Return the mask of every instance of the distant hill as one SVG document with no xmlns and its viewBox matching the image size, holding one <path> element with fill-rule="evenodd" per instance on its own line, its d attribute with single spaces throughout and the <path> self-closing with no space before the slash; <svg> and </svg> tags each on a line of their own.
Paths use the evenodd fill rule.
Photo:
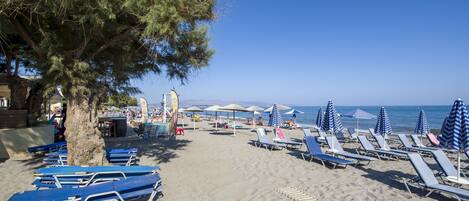
<svg viewBox="0 0 469 201">
<path fill-rule="evenodd" d="M 272 103 L 256 101 L 234 101 L 216 100 L 196 99 L 191 99 L 187 100 L 182 100 L 181 99 L 180 104 L 182 107 L 186 107 L 195 105 L 200 106 L 204 106 L 215 105 L 215 104 L 223 106 L 225 105 L 232 104 L 238 104 L 247 107 L 253 105 L 259 106 L 262 107 L 266 107 L 272 105 Z"/>
</svg>

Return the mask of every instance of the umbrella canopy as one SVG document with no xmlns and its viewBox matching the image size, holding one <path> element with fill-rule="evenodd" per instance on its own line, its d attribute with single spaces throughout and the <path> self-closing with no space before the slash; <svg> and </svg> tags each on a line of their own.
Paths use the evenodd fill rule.
<svg viewBox="0 0 469 201">
<path fill-rule="evenodd" d="M 279 111 L 276 104 L 275 103 L 272 107 L 271 120 L 269 120 L 269 126 L 278 127 L 282 125 L 283 124 L 283 120 Z"/>
<path fill-rule="evenodd" d="M 203 110 L 196 106 L 192 106 L 183 110 L 185 111 L 183 112 L 190 112 L 194 113 L 199 112 L 203 112 Z M 196 126 L 196 122 L 194 119 L 193 124 L 193 129 L 195 132 Z"/>
<path fill-rule="evenodd" d="M 377 119 L 377 124 L 376 124 L 374 132 L 377 134 L 385 135 L 393 133 L 392 132 L 392 130 L 390 121 L 386 111 L 384 107 L 381 107 L 379 115 Z"/>
<path fill-rule="evenodd" d="M 221 106 L 217 105 L 214 105 L 210 106 L 204 109 L 205 111 L 216 112 L 220 111 Z"/>
<path fill-rule="evenodd" d="M 322 126 L 323 121 L 324 117 L 324 113 L 322 109 L 322 108 L 323 107 L 319 108 L 316 119 L 316 126 L 319 128 L 323 127 Z"/>
<path fill-rule="evenodd" d="M 293 109 L 289 111 L 284 114 L 290 115 L 297 114 L 303 114 L 305 113 L 299 110 Z"/>
<path fill-rule="evenodd" d="M 220 110 L 231 111 L 233 112 L 233 135 L 237 134 L 236 133 L 236 123 L 235 112 L 250 112 L 247 109 L 239 105 L 235 104 L 230 104 L 220 108 Z"/>
<path fill-rule="evenodd" d="M 257 112 L 262 111 L 265 109 L 263 108 L 258 106 L 252 105 L 254 106 L 251 106 L 245 109 L 252 112 Z"/>
<path fill-rule="evenodd" d="M 196 106 L 192 106 L 183 110 L 185 111 L 183 112 L 203 112 L 203 110 Z"/>
<path fill-rule="evenodd" d="M 446 122 L 442 133 L 440 144 L 444 147 L 449 149 L 458 150 L 458 171 L 457 180 L 460 180 L 460 155 L 461 151 L 469 150 L 469 117 L 468 112 L 462 100 L 458 98 L 454 103 L 450 113 L 448 117 L 445 122 Z"/>
<path fill-rule="evenodd" d="M 180 113 L 185 112 L 185 109 L 183 108 L 179 108 L 178 111 Z"/>
<path fill-rule="evenodd" d="M 376 115 L 374 115 L 365 111 L 360 109 L 355 109 L 357 110 L 352 111 L 342 115 L 342 116 L 351 118 L 360 119 L 372 119 L 376 118 Z"/>
<path fill-rule="evenodd" d="M 454 103 L 451 111 L 447 119 L 443 130 L 442 131 L 442 135 L 440 144 L 449 149 L 462 150 L 469 150 L 469 118 L 467 110 L 462 100 L 458 98 Z"/>
<path fill-rule="evenodd" d="M 428 134 L 429 132 L 429 127 L 426 115 L 424 111 L 425 110 L 421 110 L 419 116 L 416 126 L 416 127 L 414 131 L 415 134 Z"/>
<path fill-rule="evenodd" d="M 289 110 L 293 108 L 283 105 L 279 104 L 275 104 L 273 105 L 270 107 L 264 110 L 264 112 L 272 113 L 272 112 L 274 105 L 276 105 L 277 109 L 277 110 L 281 111 L 282 110 Z"/>
<path fill-rule="evenodd" d="M 237 104 L 231 104 L 224 106 L 218 109 L 222 110 L 229 111 L 234 111 L 249 112 L 247 109 Z"/>
<path fill-rule="evenodd" d="M 332 101 L 329 101 L 327 107 L 322 125 L 321 124 L 321 129 L 325 131 L 329 131 L 333 133 L 336 133 L 342 131 L 343 129 L 341 121 L 337 113 Z"/>
</svg>

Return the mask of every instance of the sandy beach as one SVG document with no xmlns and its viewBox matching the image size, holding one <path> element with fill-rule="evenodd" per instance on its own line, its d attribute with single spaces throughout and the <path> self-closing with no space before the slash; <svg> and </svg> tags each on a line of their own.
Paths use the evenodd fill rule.
<svg viewBox="0 0 469 201">
<path fill-rule="evenodd" d="M 416 174 L 409 161 L 394 161 L 378 160 L 367 166 L 363 166 L 332 169 L 324 167 L 318 162 L 310 162 L 302 160 L 300 153 L 306 151 L 306 147 L 302 146 L 300 150 L 288 150 L 270 151 L 252 146 L 249 141 L 257 138 L 255 132 L 251 132 L 250 126 L 244 125 L 245 129 L 237 129 L 237 136 L 233 136 L 230 129 L 222 130 L 217 135 L 208 123 L 204 121 L 196 125 L 200 128 L 193 132 L 191 123 L 186 128 L 184 136 L 177 136 L 176 140 L 164 139 L 155 139 L 143 140 L 134 135 L 123 138 L 107 139 L 107 147 L 138 147 L 140 157 L 139 165 L 160 165 L 163 182 L 164 201 L 206 200 L 293 200 L 279 192 L 289 187 L 299 190 L 316 200 L 445 200 L 450 198 L 436 193 L 428 198 L 423 197 L 426 192 L 416 189 L 412 189 L 415 194 L 411 197 L 405 189 L 404 183 L 397 177 L 410 178 Z M 37 168 L 43 166 L 40 158 L 32 158 L 25 160 L 8 160 L 0 163 L 0 200 L 5 200 L 15 192 L 32 189 L 33 171 Z M 291 138 L 302 139 L 303 133 L 299 130 L 284 130 L 286 135 Z M 352 143 L 347 143 L 344 148 L 353 149 L 360 145 Z M 434 164 L 433 158 L 426 158 L 427 163 Z"/>
</svg>

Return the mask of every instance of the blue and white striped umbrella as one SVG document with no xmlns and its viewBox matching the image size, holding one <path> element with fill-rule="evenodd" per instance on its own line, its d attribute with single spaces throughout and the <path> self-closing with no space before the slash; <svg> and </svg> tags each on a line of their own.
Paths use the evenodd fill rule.
<svg viewBox="0 0 469 201">
<path fill-rule="evenodd" d="M 322 109 L 322 108 L 323 107 L 319 108 L 316 119 L 316 126 L 319 128 L 323 127 L 322 126 L 323 121 L 324 117 L 324 113 Z"/>
<path fill-rule="evenodd" d="M 441 140 L 440 144 L 446 148 L 450 149 L 461 150 L 469 150 L 469 119 L 468 112 L 464 103 L 461 99 L 457 99 L 454 103 L 451 111 L 447 119 L 442 132 Z"/>
<path fill-rule="evenodd" d="M 454 103 L 451 111 L 446 121 L 440 140 L 440 144 L 444 147 L 449 149 L 458 150 L 458 175 L 458 181 L 460 177 L 460 151 L 465 151 L 469 149 L 469 117 L 468 112 L 462 100 L 458 98 Z"/>
<path fill-rule="evenodd" d="M 269 120 L 269 126 L 278 127 L 282 125 L 283 124 L 283 120 L 279 111 L 276 104 L 274 104 L 273 107 L 271 115 L 272 117 L 270 122 Z"/>
<path fill-rule="evenodd" d="M 386 111 L 384 107 L 381 107 L 379 115 L 377 119 L 377 124 L 376 124 L 374 132 L 377 134 L 385 135 L 393 133 L 392 132 L 392 130 L 390 121 Z"/>
<path fill-rule="evenodd" d="M 426 115 L 424 111 L 425 110 L 421 110 L 419 116 L 419 118 L 417 122 L 416 127 L 414 131 L 415 134 L 428 134 L 429 132 L 429 127 Z"/>
<path fill-rule="evenodd" d="M 324 131 L 329 131 L 333 133 L 335 133 L 339 132 L 343 130 L 342 124 L 334 106 L 332 101 L 329 101 L 328 103 L 324 117 L 323 124 L 322 122 L 321 129 Z"/>
</svg>

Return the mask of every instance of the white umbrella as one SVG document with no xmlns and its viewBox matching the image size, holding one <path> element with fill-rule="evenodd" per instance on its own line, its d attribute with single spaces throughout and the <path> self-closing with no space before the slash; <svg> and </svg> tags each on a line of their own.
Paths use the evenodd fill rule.
<svg viewBox="0 0 469 201">
<path fill-rule="evenodd" d="M 253 129 L 253 131 L 256 127 L 255 115 L 262 114 L 259 112 L 264 110 L 264 108 L 258 106 L 252 105 L 254 106 L 251 106 L 245 109 L 252 112 L 253 112 L 253 117 L 252 121 Z"/>
<path fill-rule="evenodd" d="M 233 113 L 233 127 L 234 131 L 233 135 L 235 136 L 236 132 L 236 125 L 235 112 L 248 112 L 250 111 L 245 108 L 239 105 L 235 104 L 229 104 L 231 105 L 227 105 L 219 109 L 224 110 L 232 111 Z"/>
<path fill-rule="evenodd" d="M 217 105 L 213 105 L 211 106 L 210 106 L 204 109 L 206 111 L 215 112 L 215 127 L 218 132 L 218 112 L 220 112 L 220 110 L 221 106 Z"/>
<path fill-rule="evenodd" d="M 183 111 L 186 112 L 192 112 L 193 116 L 195 114 L 193 113 L 199 112 L 203 112 L 203 110 L 196 106 L 192 106 L 192 107 L 187 108 Z M 194 118 L 193 127 L 194 125 L 193 130 L 197 129 L 196 128 L 196 123 Z"/>
<path fill-rule="evenodd" d="M 277 105 L 277 109 L 280 110 L 288 110 L 292 109 L 291 107 L 279 104 L 275 104 Z M 268 112 L 271 113 L 273 108 L 273 106 L 270 107 L 264 110 L 264 112 Z"/>
</svg>

